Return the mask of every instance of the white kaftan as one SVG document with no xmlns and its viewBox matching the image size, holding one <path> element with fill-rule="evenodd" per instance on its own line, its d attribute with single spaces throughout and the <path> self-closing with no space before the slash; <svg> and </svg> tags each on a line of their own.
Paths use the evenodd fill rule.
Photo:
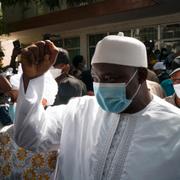
<svg viewBox="0 0 180 180">
<path fill-rule="evenodd" d="M 100 180 L 104 179 L 111 180 L 176 180 L 180 179 L 180 110 L 161 99 L 155 96 L 149 105 L 139 112 L 134 114 L 121 114 L 109 113 L 102 110 L 96 101 L 95 97 L 87 96 L 73 99 L 66 105 L 50 107 L 45 111 L 41 104 L 42 97 L 44 86 L 44 75 L 30 81 L 26 94 L 24 94 L 22 81 L 17 106 L 17 113 L 15 125 L 15 139 L 18 145 L 32 150 L 39 151 L 59 150 L 59 157 L 57 162 L 54 180 Z"/>
</svg>

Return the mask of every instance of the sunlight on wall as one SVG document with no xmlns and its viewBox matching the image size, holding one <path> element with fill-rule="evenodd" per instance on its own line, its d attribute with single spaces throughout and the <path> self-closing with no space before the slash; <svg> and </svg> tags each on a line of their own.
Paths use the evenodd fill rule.
<svg viewBox="0 0 180 180">
<path fill-rule="evenodd" d="M 15 40 L 3 40 L 5 41 L 1 41 L 1 47 L 5 55 L 5 57 L 3 59 L 3 66 L 9 65 L 11 58 L 11 56 L 13 48 L 13 41 Z"/>
</svg>

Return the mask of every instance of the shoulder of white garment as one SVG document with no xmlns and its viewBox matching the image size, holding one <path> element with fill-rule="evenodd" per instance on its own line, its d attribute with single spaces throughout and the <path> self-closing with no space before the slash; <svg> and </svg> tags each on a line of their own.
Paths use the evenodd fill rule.
<svg viewBox="0 0 180 180">
<path fill-rule="evenodd" d="M 61 121 L 63 125 L 66 121 L 68 118 L 68 122 L 74 121 L 76 118 L 74 119 L 75 115 L 76 117 L 80 116 L 81 118 L 77 120 L 83 121 L 84 118 L 81 117 L 87 117 L 89 114 L 93 114 L 90 112 L 98 112 L 96 111 L 100 108 L 99 107 L 96 101 L 95 97 L 89 96 L 84 96 L 82 97 L 76 97 L 71 99 L 68 103 L 69 104 L 63 104 L 55 106 L 51 106 L 46 109 L 47 115 L 53 117 L 59 121 Z"/>
<path fill-rule="evenodd" d="M 168 140 L 173 139 L 174 135 L 175 136 L 179 137 L 174 139 L 177 139 L 174 141 L 178 142 L 177 141 L 179 142 L 180 134 L 179 135 L 180 129 L 180 111 L 178 108 L 162 99 L 154 95 L 153 99 L 147 107 L 143 110 L 133 115 L 130 115 L 132 120 L 133 119 L 137 119 L 136 130 L 136 132 L 144 132 L 147 134 L 152 134 L 150 135 L 157 134 L 155 135 L 161 134 L 161 137 L 165 137 L 169 134 Z"/>
<path fill-rule="evenodd" d="M 95 96 L 84 96 L 80 97 L 75 97 L 71 99 L 67 105 L 71 108 L 74 108 L 78 110 L 85 110 L 87 108 L 91 109 L 92 108 L 99 107 L 97 102 Z"/>
<path fill-rule="evenodd" d="M 180 109 L 164 100 L 165 99 L 159 98 L 159 97 L 154 95 L 154 100 L 157 105 L 158 106 L 162 107 L 164 110 L 164 112 L 170 113 L 174 114 L 174 116 L 178 115 L 177 116 L 180 120 Z"/>
<path fill-rule="evenodd" d="M 167 102 L 163 99 L 153 94 L 153 98 L 151 102 L 141 111 L 140 111 L 137 113 L 138 115 L 152 110 L 155 111 L 159 112 L 161 111 L 163 113 L 173 113 L 175 115 L 179 115 L 180 113 L 180 109 L 179 109 L 175 106 Z"/>
<path fill-rule="evenodd" d="M 77 103 L 77 102 L 81 104 L 88 103 L 95 103 L 96 101 L 96 100 L 95 96 L 83 96 L 81 97 L 76 97 L 72 98 L 69 102 L 73 103 Z"/>
<path fill-rule="evenodd" d="M 95 96 L 84 96 L 82 97 L 75 97 L 70 99 L 68 103 L 69 104 L 64 104 L 53 106 L 51 108 L 51 106 L 47 108 L 47 110 L 50 109 L 54 109 L 54 111 L 58 110 L 59 109 L 66 109 L 66 112 L 70 111 L 72 111 L 70 112 L 79 110 L 83 109 L 82 110 L 86 107 L 88 106 L 91 107 L 98 106 Z"/>
<path fill-rule="evenodd" d="M 159 96 L 153 95 L 153 98 L 151 102 L 142 110 L 136 113 L 132 114 L 127 114 L 127 116 L 134 117 L 138 119 L 144 120 L 149 119 L 157 119 L 159 122 L 164 120 L 169 121 L 169 122 L 173 120 L 174 121 L 180 121 L 180 109 L 173 105 L 167 102 L 163 99 L 158 97 Z"/>
</svg>

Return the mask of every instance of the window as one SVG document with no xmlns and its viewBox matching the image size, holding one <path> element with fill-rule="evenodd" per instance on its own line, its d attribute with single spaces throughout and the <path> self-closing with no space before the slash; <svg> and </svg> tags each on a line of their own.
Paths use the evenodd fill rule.
<svg viewBox="0 0 180 180">
<path fill-rule="evenodd" d="M 67 51 L 68 50 L 70 58 L 71 59 L 73 59 L 73 57 L 80 54 L 80 37 L 73 37 L 71 38 L 67 38 L 63 39 L 63 49 L 64 47 Z"/>
<path fill-rule="evenodd" d="M 118 35 L 119 32 L 123 32 L 124 33 L 124 37 L 125 36 L 131 37 L 131 30 L 120 30 L 122 31 L 113 32 L 109 32 L 109 35 Z"/>
<path fill-rule="evenodd" d="M 131 30 L 124 30 L 126 31 L 121 31 L 123 32 L 125 36 L 131 37 Z"/>
<path fill-rule="evenodd" d="M 180 38 L 180 24 L 170 24 L 172 25 L 168 25 L 162 26 L 161 30 L 161 34 L 163 39 L 178 38 Z"/>
<path fill-rule="evenodd" d="M 139 38 L 142 42 L 150 40 L 157 41 L 158 38 L 157 37 L 158 34 L 157 29 L 156 27 L 147 27 L 149 28 L 145 28 L 139 29 Z"/>
<path fill-rule="evenodd" d="M 58 34 L 49 34 L 47 33 L 43 35 L 43 39 L 45 40 L 46 39 L 50 39 L 57 47 L 61 47 L 65 49 L 69 52 L 69 56 L 72 61 L 72 58 L 75 58 L 73 57 L 80 54 L 80 37 L 76 37 L 60 38 L 62 37 Z"/>
</svg>

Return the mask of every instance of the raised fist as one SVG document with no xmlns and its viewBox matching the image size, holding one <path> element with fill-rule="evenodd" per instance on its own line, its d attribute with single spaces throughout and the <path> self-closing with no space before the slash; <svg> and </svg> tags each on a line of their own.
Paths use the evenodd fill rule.
<svg viewBox="0 0 180 180">
<path fill-rule="evenodd" d="M 21 60 L 23 72 L 23 75 L 25 78 L 32 79 L 42 75 L 43 74 L 53 65 L 56 59 L 58 52 L 58 48 L 50 41 L 39 41 L 23 49 L 21 53 Z"/>
</svg>

